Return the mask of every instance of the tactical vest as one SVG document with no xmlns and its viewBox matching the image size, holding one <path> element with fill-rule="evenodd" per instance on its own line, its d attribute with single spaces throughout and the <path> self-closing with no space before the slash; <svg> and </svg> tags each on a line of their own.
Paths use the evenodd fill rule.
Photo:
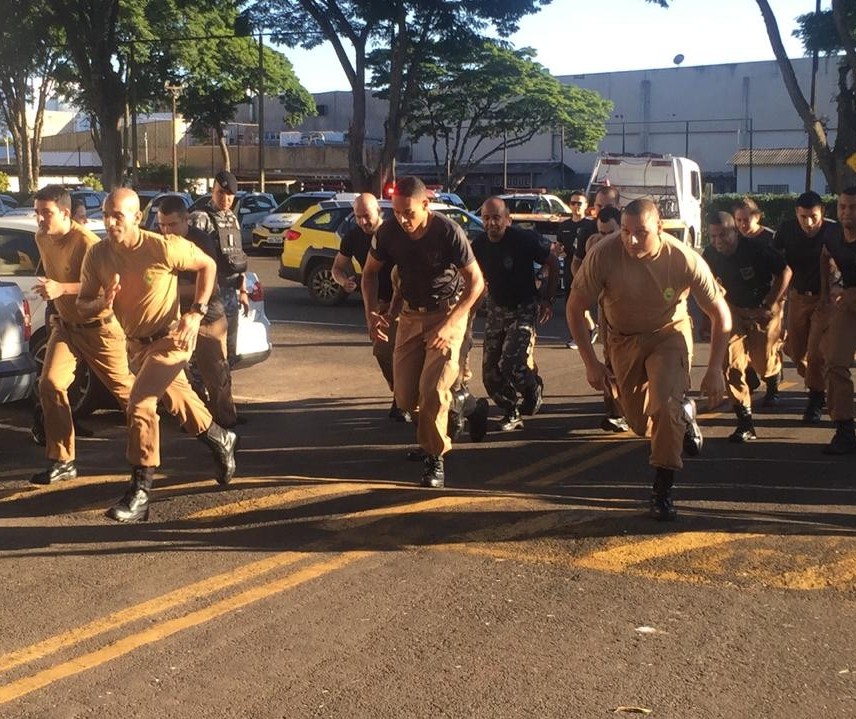
<svg viewBox="0 0 856 719">
<path fill-rule="evenodd" d="M 246 271 L 248 262 L 247 257 L 243 250 L 242 245 L 240 226 L 234 214 L 230 212 L 218 212 L 206 211 L 216 231 L 220 253 L 220 261 L 218 261 L 218 274 L 229 279 Z"/>
</svg>

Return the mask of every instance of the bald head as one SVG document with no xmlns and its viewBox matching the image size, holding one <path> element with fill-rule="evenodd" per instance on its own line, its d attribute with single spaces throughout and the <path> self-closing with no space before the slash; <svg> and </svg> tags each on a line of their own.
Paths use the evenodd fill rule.
<svg viewBox="0 0 856 719">
<path fill-rule="evenodd" d="M 104 203 L 104 222 L 108 237 L 115 242 L 130 247 L 136 245 L 139 240 L 139 226 L 142 218 L 138 194 L 129 188 L 118 188 L 110 193 Z"/>
<path fill-rule="evenodd" d="M 377 198 L 372 193 L 362 193 L 353 201 L 353 209 L 356 221 L 360 228 L 367 234 L 372 235 L 381 224 L 380 210 Z"/>
<path fill-rule="evenodd" d="M 499 242 L 504 235 L 506 230 L 511 224 L 510 214 L 507 206 L 504 200 L 498 197 L 494 196 L 487 199 L 483 204 L 481 210 L 481 218 L 489 239 L 494 242 Z"/>
</svg>

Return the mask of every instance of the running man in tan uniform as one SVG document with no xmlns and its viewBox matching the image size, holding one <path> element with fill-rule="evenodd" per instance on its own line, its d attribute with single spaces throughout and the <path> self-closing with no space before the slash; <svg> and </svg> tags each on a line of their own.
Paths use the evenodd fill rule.
<svg viewBox="0 0 856 719">
<path fill-rule="evenodd" d="M 692 348 L 692 329 L 687 307 L 687 297 L 691 292 L 712 323 L 712 339 L 707 371 L 700 386 L 711 408 L 720 404 L 725 393 L 724 362 L 732 317 L 707 264 L 690 248 L 663 232 L 656 205 L 648 200 L 634 200 L 622 211 L 621 235 L 602 240 L 585 259 L 574 279 L 568 304 L 570 328 L 577 339 L 589 384 L 600 392 L 613 385 L 631 428 L 639 437 L 651 433 L 650 464 L 656 468 L 649 513 L 657 520 L 672 520 L 676 515 L 671 495 L 675 471 L 682 468 L 682 449 L 689 454 L 698 454 L 703 440 L 695 420 L 695 403 L 685 397 L 689 389 Z M 604 323 L 608 330 L 605 349 L 608 362 L 600 363 L 588 338 L 585 312 L 600 297 Z"/>
<path fill-rule="evenodd" d="M 106 308 L 93 317 L 84 317 L 78 312 L 75 301 L 80 287 L 81 266 L 87 250 L 100 242 L 99 238 L 71 219 L 71 197 L 66 189 L 57 185 L 49 185 L 36 192 L 34 205 L 39 228 L 35 239 L 40 253 L 44 274 L 32 290 L 45 299 L 53 301 L 57 313 L 51 318 L 52 325 L 39 384 L 39 399 L 43 410 L 46 453 L 50 463 L 47 469 L 32 476 L 31 483 L 43 485 L 76 478 L 75 453 L 75 432 L 68 392 L 75 376 L 78 359 L 87 363 L 93 373 L 116 398 L 124 411 L 127 406 L 132 380 L 128 365 L 124 334 L 110 309 Z"/>
<path fill-rule="evenodd" d="M 154 472 L 160 463 L 159 434 L 157 403 L 162 400 L 167 410 L 178 417 L 185 430 L 210 447 L 218 467 L 217 482 L 228 485 L 235 471 L 236 435 L 213 422 L 211 414 L 191 388 L 184 374 L 186 364 L 194 350 L 201 320 L 207 312 L 207 304 L 216 280 L 216 263 L 191 242 L 179 237 L 164 237 L 140 229 L 141 215 L 138 196 L 131 189 L 123 188 L 112 192 L 104 203 L 104 218 L 108 239 L 92 247 L 84 259 L 77 308 L 85 318 L 112 310 L 126 333 L 131 368 L 136 374 L 129 398 L 127 459 L 133 468 L 129 487 L 124 496 L 108 510 L 107 516 L 121 522 L 145 521 L 149 514 L 149 500 Z M 190 312 L 180 316 L 177 287 L 178 271 L 197 272 L 195 298 Z"/>
</svg>

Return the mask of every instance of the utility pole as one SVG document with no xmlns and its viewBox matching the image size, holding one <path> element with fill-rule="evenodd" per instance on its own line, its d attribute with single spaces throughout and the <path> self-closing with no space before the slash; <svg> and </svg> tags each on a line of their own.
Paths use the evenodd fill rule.
<svg viewBox="0 0 856 719">
<path fill-rule="evenodd" d="M 259 80 L 258 103 L 258 112 L 257 116 L 258 126 L 258 154 L 259 176 L 259 191 L 265 192 L 265 153 L 264 130 L 265 123 L 264 118 L 265 84 L 264 57 L 264 50 L 263 35 L 261 31 L 259 34 Z"/>
<path fill-rule="evenodd" d="M 172 151 L 173 181 L 173 191 L 178 192 L 178 168 L 177 145 L 176 136 L 177 138 L 177 99 L 180 94 L 183 86 L 179 84 L 171 84 L 167 80 L 164 84 L 164 89 L 171 94 L 172 100 L 172 139 L 171 137 Z"/>
<path fill-rule="evenodd" d="M 814 49 L 812 55 L 812 70 L 810 88 L 810 107 L 813 115 L 815 111 L 816 89 L 816 77 L 818 70 L 818 50 Z M 813 170 L 813 148 L 810 134 L 807 143 L 807 155 L 806 168 L 805 191 L 811 190 Z M 816 0 L 815 18 L 819 17 L 820 13 L 820 0 Z"/>
</svg>

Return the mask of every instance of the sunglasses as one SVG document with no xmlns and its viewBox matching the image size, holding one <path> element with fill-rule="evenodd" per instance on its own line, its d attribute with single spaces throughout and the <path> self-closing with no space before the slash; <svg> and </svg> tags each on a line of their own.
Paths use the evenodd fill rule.
<svg viewBox="0 0 856 719">
<path fill-rule="evenodd" d="M 583 204 L 583 202 L 579 201 L 573 201 L 568 204 L 571 206 L 582 206 Z"/>
</svg>

